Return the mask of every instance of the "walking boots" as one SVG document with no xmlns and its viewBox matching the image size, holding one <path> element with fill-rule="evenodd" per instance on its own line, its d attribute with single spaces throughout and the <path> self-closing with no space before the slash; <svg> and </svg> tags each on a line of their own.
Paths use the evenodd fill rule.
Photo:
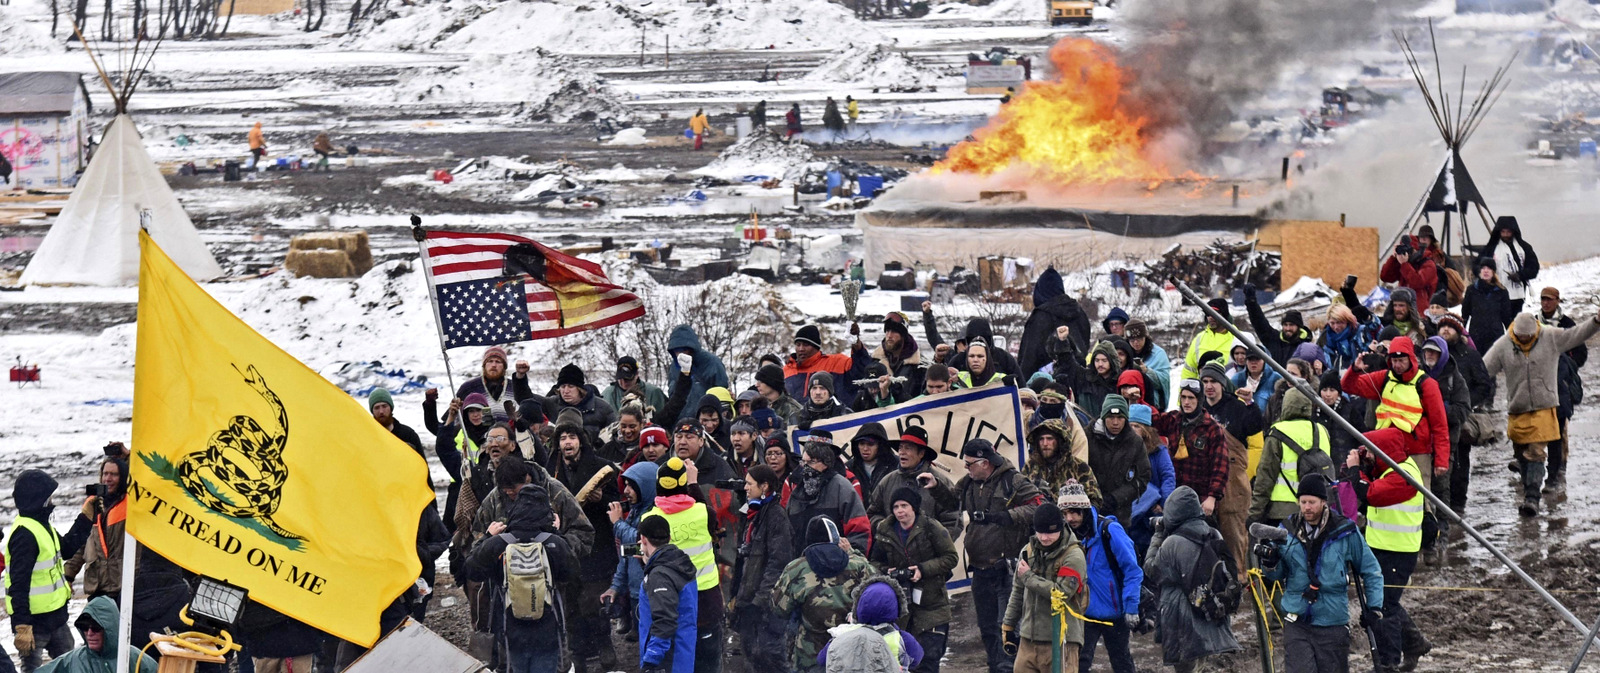
<svg viewBox="0 0 1600 673">
<path fill-rule="evenodd" d="M 1524 495 L 1524 502 L 1519 508 L 1519 513 L 1525 517 L 1532 517 L 1538 515 L 1540 502 L 1540 494 L 1546 474 L 1546 468 L 1543 462 L 1529 462 L 1524 465 L 1522 482 Z"/>
</svg>

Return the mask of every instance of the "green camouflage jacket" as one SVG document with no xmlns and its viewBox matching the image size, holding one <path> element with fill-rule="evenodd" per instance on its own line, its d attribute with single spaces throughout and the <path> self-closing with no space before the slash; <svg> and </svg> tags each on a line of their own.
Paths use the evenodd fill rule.
<svg viewBox="0 0 1600 673">
<path fill-rule="evenodd" d="M 817 669 L 817 656 L 830 639 L 829 628 L 845 623 L 854 605 L 852 595 L 868 578 L 877 574 L 867 559 L 857 552 L 850 552 L 842 571 L 832 577 L 822 578 L 813 570 L 806 554 L 788 563 L 772 591 L 773 612 L 786 617 L 799 612 L 800 630 L 793 644 L 793 668 L 800 672 Z"/>
</svg>

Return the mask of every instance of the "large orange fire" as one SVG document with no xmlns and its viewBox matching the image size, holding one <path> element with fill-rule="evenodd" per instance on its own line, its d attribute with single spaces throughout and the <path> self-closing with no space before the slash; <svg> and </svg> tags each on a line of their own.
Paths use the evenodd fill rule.
<svg viewBox="0 0 1600 673">
<path fill-rule="evenodd" d="M 1031 81 L 984 126 L 973 134 L 974 139 L 958 143 L 932 170 L 989 175 L 1014 167 L 1034 181 L 1063 185 L 1102 184 L 1114 182 L 1160 183 L 1176 177 L 1165 161 L 1150 156 L 1154 122 L 1150 113 L 1130 90 L 1135 75 L 1119 64 L 1114 49 L 1088 39 L 1067 37 L 1052 47 L 1048 55 L 1058 75 L 1054 81 Z"/>
</svg>

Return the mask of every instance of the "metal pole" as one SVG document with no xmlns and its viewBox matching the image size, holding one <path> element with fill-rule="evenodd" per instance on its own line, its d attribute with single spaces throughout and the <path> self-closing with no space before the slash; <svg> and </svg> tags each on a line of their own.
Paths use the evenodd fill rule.
<svg viewBox="0 0 1600 673">
<path fill-rule="evenodd" d="M 1247 340 L 1238 328 L 1205 303 L 1186 283 L 1180 280 L 1176 282 L 1177 288 L 1188 299 L 1200 307 L 1204 314 L 1223 325 L 1256 356 L 1261 358 L 1281 376 L 1304 395 L 1341 429 L 1358 441 L 1380 460 L 1392 469 L 1434 506 L 1436 513 L 1441 513 L 1462 527 L 1465 532 L 1482 545 L 1515 575 L 1538 594 L 1581 634 L 1587 636 L 1591 634 L 1590 626 L 1578 618 L 1535 580 L 1524 572 L 1515 562 L 1487 540 L 1481 533 L 1468 524 L 1445 503 L 1419 482 L 1400 469 L 1398 464 L 1389 457 L 1344 418 L 1320 399 L 1320 395 L 1305 382 L 1292 376 L 1255 342 Z"/>
<path fill-rule="evenodd" d="M 117 616 L 117 666 L 115 670 L 122 671 L 128 670 L 128 660 L 133 657 L 133 589 L 134 557 L 139 555 L 139 541 L 133 538 L 133 534 L 123 530 L 122 535 L 122 605 Z"/>
<path fill-rule="evenodd" d="M 411 219 L 413 237 L 419 245 L 419 259 L 425 273 L 425 279 L 437 327 L 439 331 L 441 354 L 445 365 L 447 378 L 452 397 L 457 389 L 454 383 L 446 346 L 445 336 L 439 322 L 440 316 L 438 303 L 431 264 L 425 242 L 427 232 L 421 226 L 421 218 L 412 214 Z"/>
<path fill-rule="evenodd" d="M 1576 673 L 1600 631 L 1600 617 L 1597 617 L 1595 624 L 1589 631 L 1570 668 L 1568 673 Z"/>
</svg>

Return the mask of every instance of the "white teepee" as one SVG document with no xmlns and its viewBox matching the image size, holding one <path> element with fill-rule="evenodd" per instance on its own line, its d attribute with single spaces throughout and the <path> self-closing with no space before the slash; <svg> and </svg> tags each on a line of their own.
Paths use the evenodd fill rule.
<svg viewBox="0 0 1600 673">
<path fill-rule="evenodd" d="M 24 285 L 76 284 L 81 285 L 130 285 L 138 282 L 139 252 L 137 237 L 143 212 L 149 213 L 145 226 L 161 249 L 195 280 L 208 280 L 221 276 L 223 272 L 147 152 L 130 117 L 126 113 L 115 115 L 83 176 L 19 280 Z"/>
</svg>

